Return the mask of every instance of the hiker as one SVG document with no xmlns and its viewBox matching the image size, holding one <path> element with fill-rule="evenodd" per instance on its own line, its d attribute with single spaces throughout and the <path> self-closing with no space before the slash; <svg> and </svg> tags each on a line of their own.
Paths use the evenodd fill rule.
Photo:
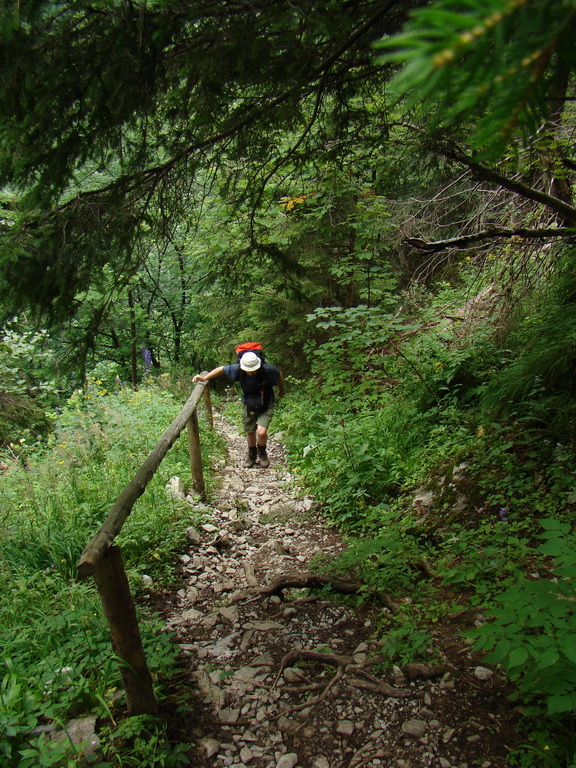
<svg viewBox="0 0 576 768">
<path fill-rule="evenodd" d="M 240 351 L 237 363 L 215 368 L 205 375 L 198 374 L 193 377 L 192 382 L 205 381 L 216 378 L 223 374 L 231 381 L 239 381 L 242 389 L 242 413 L 243 425 L 247 435 L 248 452 L 243 466 L 250 469 L 258 462 L 261 468 L 269 467 L 270 461 L 266 451 L 269 425 L 274 411 L 275 396 L 273 387 L 278 386 L 278 397 L 283 397 L 285 393 L 285 384 L 282 372 L 266 362 L 254 351 Z"/>
</svg>

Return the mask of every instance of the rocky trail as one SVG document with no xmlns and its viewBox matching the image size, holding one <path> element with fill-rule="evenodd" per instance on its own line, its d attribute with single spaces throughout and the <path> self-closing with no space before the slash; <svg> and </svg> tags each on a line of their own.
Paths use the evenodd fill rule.
<svg viewBox="0 0 576 768">
<path fill-rule="evenodd" d="M 273 435 L 269 445 L 270 468 L 241 468 L 245 450 L 244 438 L 216 414 L 216 427 L 227 440 L 228 460 L 219 470 L 221 480 L 211 522 L 189 530 L 190 551 L 182 557 L 182 583 L 165 622 L 178 635 L 191 690 L 199 691 L 195 721 L 187 729 L 198 750 L 193 764 L 221 768 L 356 768 L 437 766 L 441 768 L 494 768 L 507 765 L 508 748 L 517 740 L 514 730 L 515 711 L 507 698 L 506 681 L 482 666 L 453 625 L 435 628 L 435 639 L 445 658 L 441 668 L 421 664 L 383 672 L 378 616 L 386 609 L 380 604 L 357 606 L 328 588 L 310 589 L 310 561 L 315 555 L 334 556 L 346 546 L 340 536 L 324 522 L 312 499 L 299 493 L 284 465 L 282 446 Z M 410 596 L 393 596 L 400 602 Z"/>
</svg>

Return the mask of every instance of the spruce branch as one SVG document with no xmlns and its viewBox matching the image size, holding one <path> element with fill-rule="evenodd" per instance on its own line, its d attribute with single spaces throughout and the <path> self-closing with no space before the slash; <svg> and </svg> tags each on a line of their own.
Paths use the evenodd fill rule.
<svg viewBox="0 0 576 768">
<path fill-rule="evenodd" d="M 491 228 L 467 235 L 442 240 L 428 241 L 418 238 L 406 237 L 402 242 L 423 251 L 436 252 L 453 248 L 463 248 L 478 242 L 500 238 L 543 239 L 574 237 L 576 228 L 563 227 L 534 229 L 526 228 L 491 227 Z"/>
<path fill-rule="evenodd" d="M 445 145 L 439 149 L 445 157 L 466 166 L 475 177 L 498 185 L 523 197 L 542 204 L 563 217 L 565 221 L 576 224 L 576 208 L 560 199 L 534 188 L 527 184 L 516 179 L 511 179 L 502 173 L 479 162 L 454 146 Z"/>
<path fill-rule="evenodd" d="M 141 170 L 123 175 L 106 185 L 94 190 L 80 192 L 69 200 L 53 209 L 52 214 L 61 214 L 82 202 L 96 201 L 107 196 L 124 198 L 134 192 L 137 198 L 139 190 L 146 196 L 145 190 L 150 188 L 155 189 L 160 182 L 179 166 L 185 166 L 193 156 L 222 146 L 228 141 L 235 138 L 293 98 L 300 96 L 300 100 L 314 94 L 313 118 L 303 132 L 298 146 L 312 127 L 318 116 L 325 83 L 331 70 L 359 40 L 369 33 L 380 20 L 396 6 L 400 4 L 400 0 L 389 0 L 362 23 L 343 41 L 320 61 L 317 66 L 311 69 L 305 83 L 297 82 L 286 88 L 277 95 L 255 105 L 250 105 L 250 109 L 230 124 L 210 135 L 198 138 L 184 147 L 163 163 Z M 285 158 L 281 158 L 277 165 L 289 159 L 295 148 Z M 347 77 L 348 67 L 344 67 L 340 76 Z"/>
</svg>

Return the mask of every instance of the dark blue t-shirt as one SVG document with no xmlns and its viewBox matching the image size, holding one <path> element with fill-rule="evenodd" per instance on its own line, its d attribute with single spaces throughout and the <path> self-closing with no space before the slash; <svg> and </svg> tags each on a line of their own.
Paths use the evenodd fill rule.
<svg viewBox="0 0 576 768">
<path fill-rule="evenodd" d="M 242 388 L 242 401 L 246 404 L 246 397 L 252 395 L 257 395 L 263 390 L 265 402 L 269 405 L 275 401 L 273 386 L 278 385 L 280 371 L 272 365 L 264 362 L 258 370 L 256 376 L 250 376 L 244 371 L 240 367 L 239 363 L 223 366 L 223 372 L 230 381 L 239 381 Z"/>
</svg>

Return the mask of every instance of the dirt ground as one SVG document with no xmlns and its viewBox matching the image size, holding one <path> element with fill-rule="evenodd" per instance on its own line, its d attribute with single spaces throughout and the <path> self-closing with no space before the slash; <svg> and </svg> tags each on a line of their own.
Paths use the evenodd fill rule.
<svg viewBox="0 0 576 768">
<path fill-rule="evenodd" d="M 320 553 L 325 559 L 338 555 L 346 543 L 322 518 L 313 500 L 299 492 L 286 469 L 281 443 L 273 436 L 269 444 L 270 468 L 243 469 L 244 439 L 219 416 L 215 424 L 227 439 L 228 461 L 218 469 L 222 482 L 208 523 L 189 530 L 190 551 L 182 557 L 182 583 L 167 611 L 166 625 L 176 633 L 182 651 L 183 675 L 179 685 L 191 693 L 193 714 L 182 721 L 174 718 L 180 739 L 194 742 L 192 764 L 220 768 L 224 766 L 259 768 L 415 768 L 419 766 L 496 768 L 508 765 L 509 750 L 520 742 L 516 729 L 518 713 L 508 697 L 510 686 L 497 671 L 486 668 L 461 636 L 463 621 L 447 621 L 434 627 L 433 635 L 442 663 L 388 669 L 382 660 L 382 615 L 391 609 L 377 603 L 359 604 L 353 595 L 336 594 L 327 584 L 311 590 L 309 561 Z M 482 618 L 469 613 L 464 620 L 472 623 Z M 409 595 L 397 595 L 395 600 L 410 600 Z"/>
</svg>

